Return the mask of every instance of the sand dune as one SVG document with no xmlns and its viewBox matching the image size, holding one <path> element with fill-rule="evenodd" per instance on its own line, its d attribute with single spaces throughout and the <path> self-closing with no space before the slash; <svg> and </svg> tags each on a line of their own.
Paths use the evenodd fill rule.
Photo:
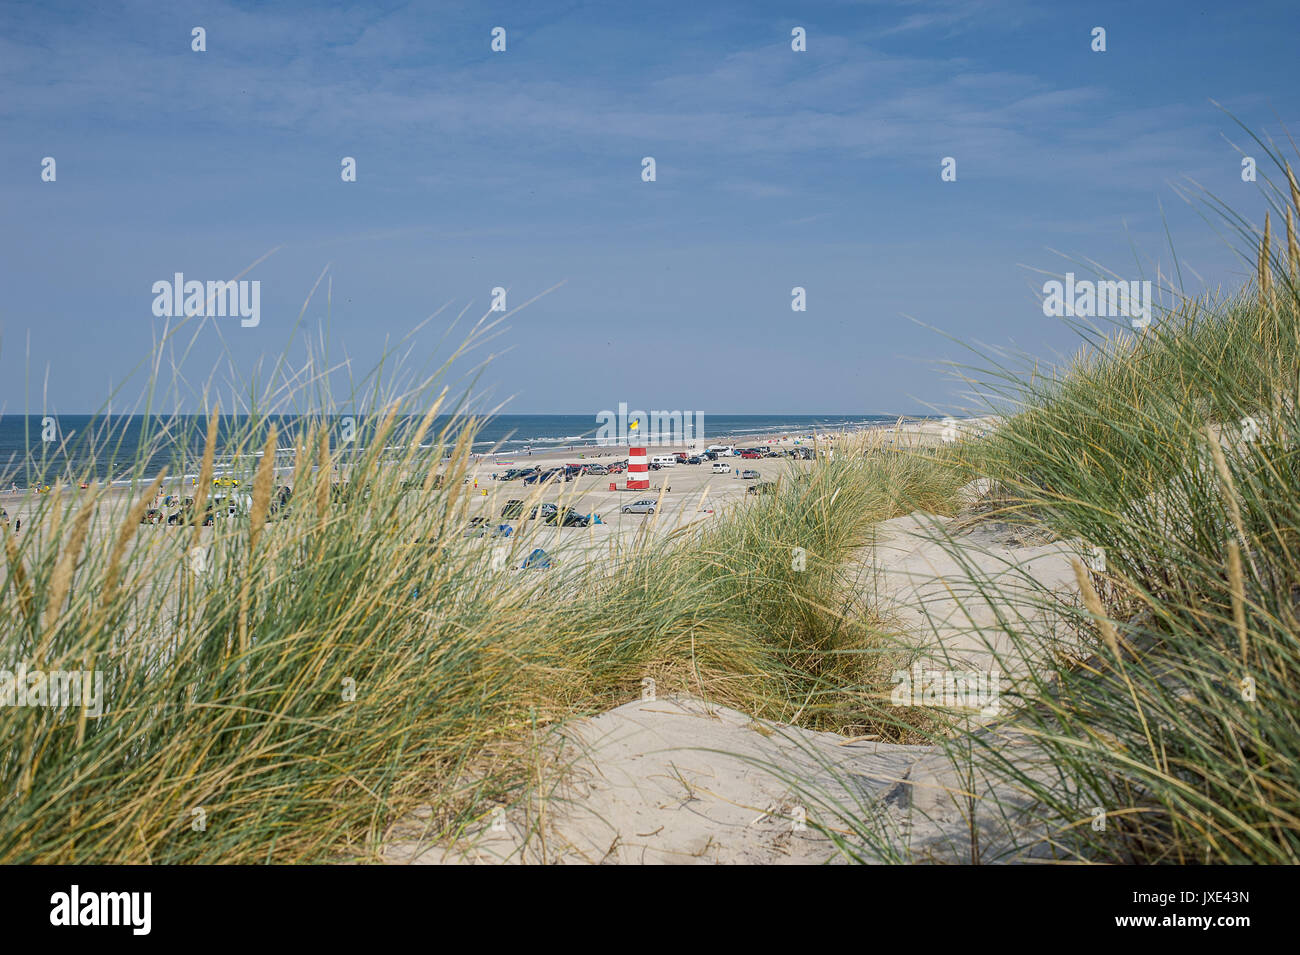
<svg viewBox="0 0 1300 955">
<path fill-rule="evenodd" d="M 845 859 L 826 832 L 837 832 L 869 861 L 921 860 L 963 862 L 1026 860 L 1049 853 L 1048 834 L 1020 814 L 1021 798 L 997 779 L 965 779 L 940 748 L 859 740 L 768 722 L 693 697 L 632 701 L 591 719 L 574 721 L 556 731 L 548 743 L 549 777 L 524 806 L 503 809 L 485 826 L 454 845 L 423 845 L 415 820 L 398 828 L 384 857 L 392 863 L 818 863 Z M 1070 560 L 1083 549 L 1079 541 L 1033 542 L 999 524 L 964 524 L 918 512 L 880 525 L 877 546 L 863 556 L 862 586 L 875 586 L 883 607 L 905 622 L 923 665 L 1003 672 L 1009 689 L 1037 661 L 1035 652 L 1084 652 L 1044 605 L 1076 594 Z M 980 716 L 973 721 L 1022 770 L 1045 779 L 1051 767 L 1033 765 L 1033 750 L 1011 722 Z M 850 819 L 874 818 L 889 841 L 868 845 L 853 829 Z M 995 624 L 999 618 L 1013 620 L 1026 644 L 1013 644 Z M 997 583 L 1001 597 L 982 596 L 988 582 Z M 972 850 L 972 812 L 979 835 Z"/>
</svg>

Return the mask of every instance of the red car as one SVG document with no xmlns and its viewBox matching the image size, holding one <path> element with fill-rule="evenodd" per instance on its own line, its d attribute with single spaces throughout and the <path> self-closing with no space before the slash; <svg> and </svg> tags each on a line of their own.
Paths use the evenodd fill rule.
<svg viewBox="0 0 1300 955">
<path fill-rule="evenodd" d="M 750 451 L 746 451 L 740 455 L 742 459 L 751 459 L 749 460 L 761 459 L 762 455 L 756 452 Z"/>
<path fill-rule="evenodd" d="M 626 469 L 625 465 L 621 463 L 613 463 L 608 466 L 608 474 L 616 474 L 623 473 Z"/>
</svg>

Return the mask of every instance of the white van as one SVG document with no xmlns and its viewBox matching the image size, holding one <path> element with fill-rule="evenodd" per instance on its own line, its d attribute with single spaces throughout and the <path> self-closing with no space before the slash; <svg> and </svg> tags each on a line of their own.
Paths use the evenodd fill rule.
<svg viewBox="0 0 1300 955">
<path fill-rule="evenodd" d="M 718 445 L 712 445 L 707 448 L 707 451 L 712 452 L 720 456 L 732 456 L 734 453 L 734 446 Z"/>
<path fill-rule="evenodd" d="M 675 466 L 677 462 L 676 456 L 670 455 L 662 455 L 660 456 L 655 456 L 650 459 L 650 463 L 666 467 Z"/>
<path fill-rule="evenodd" d="M 731 467 L 727 464 L 720 462 L 714 462 L 712 466 L 712 473 L 730 473 Z"/>
</svg>

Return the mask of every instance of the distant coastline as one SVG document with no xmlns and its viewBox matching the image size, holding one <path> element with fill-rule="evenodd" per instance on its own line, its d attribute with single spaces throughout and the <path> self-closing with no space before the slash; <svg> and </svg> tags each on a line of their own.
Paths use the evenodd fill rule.
<svg viewBox="0 0 1300 955">
<path fill-rule="evenodd" d="M 89 469 L 92 479 L 103 481 L 111 470 L 116 478 L 135 461 L 147 419 L 144 415 L 99 416 L 30 414 L 0 416 L 0 489 L 54 476 L 80 476 Z M 482 422 L 473 449 L 476 455 L 516 457 L 529 452 L 612 450 L 612 446 L 597 444 L 594 415 L 501 414 Z M 938 416 L 834 413 L 802 415 L 756 414 L 706 414 L 704 443 L 733 443 L 758 440 L 777 434 L 805 435 L 855 431 L 893 424 L 901 418 L 906 422 L 937 420 Z M 165 422 L 170 433 L 191 435 L 191 452 L 197 459 L 204 420 L 202 415 L 154 416 L 151 423 L 156 451 L 146 471 L 153 472 L 174 458 L 175 441 L 161 441 L 155 436 Z M 53 442 L 42 441 L 43 421 L 53 416 L 57 437 Z M 294 434 L 296 417 L 279 418 L 281 435 Z M 92 465 L 87 436 L 92 428 L 96 431 L 95 445 L 100 449 Z M 682 445 L 681 441 L 660 442 L 649 434 L 644 439 L 653 446 Z M 284 440 L 281 454 L 292 455 L 292 442 Z M 434 423 L 434 433 L 452 419 L 443 417 Z M 106 420 L 113 439 L 104 438 Z M 218 446 L 219 461 L 229 450 Z"/>
</svg>

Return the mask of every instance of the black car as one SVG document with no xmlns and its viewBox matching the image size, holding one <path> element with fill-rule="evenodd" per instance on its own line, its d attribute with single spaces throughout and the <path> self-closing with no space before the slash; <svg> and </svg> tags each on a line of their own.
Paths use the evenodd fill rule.
<svg viewBox="0 0 1300 955">
<path fill-rule="evenodd" d="M 690 465 L 699 465 L 703 463 L 703 458 L 697 455 L 687 458 L 686 463 Z"/>
<path fill-rule="evenodd" d="M 557 509 L 546 515 L 544 523 L 551 525 L 558 525 L 564 527 L 587 527 L 590 522 L 590 516 L 579 513 L 570 507 L 565 507 L 562 517 Z"/>
<path fill-rule="evenodd" d="M 556 481 L 567 481 L 572 480 L 572 476 L 566 474 L 563 468 L 553 468 L 545 471 L 541 471 L 525 476 L 524 480 L 524 484 L 545 483 Z"/>
<path fill-rule="evenodd" d="M 499 516 L 504 519 L 517 519 L 522 515 L 523 509 L 523 501 L 514 499 L 506 501 Z"/>
<path fill-rule="evenodd" d="M 777 489 L 777 482 L 760 482 L 750 486 L 747 490 L 747 494 L 758 495 L 775 493 Z"/>
</svg>

